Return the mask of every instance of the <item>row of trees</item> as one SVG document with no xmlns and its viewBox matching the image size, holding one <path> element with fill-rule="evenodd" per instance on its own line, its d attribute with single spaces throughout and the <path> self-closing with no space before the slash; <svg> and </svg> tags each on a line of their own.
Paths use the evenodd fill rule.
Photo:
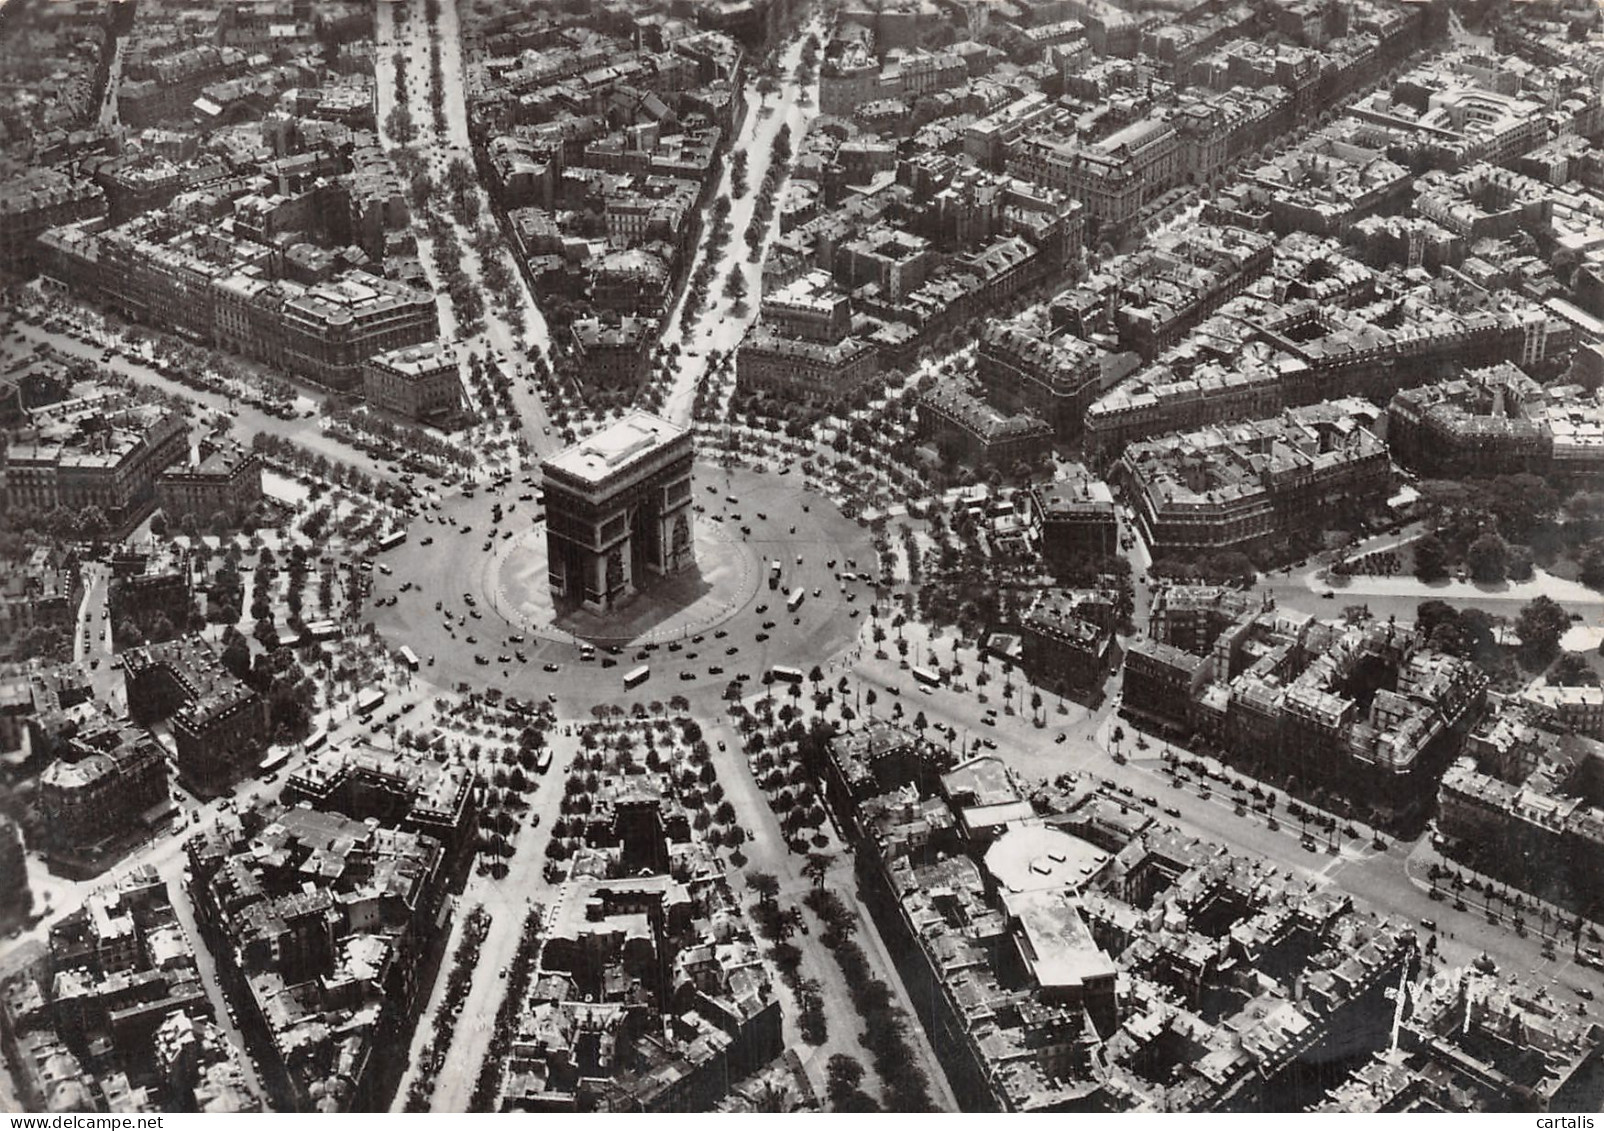
<svg viewBox="0 0 1604 1131">
<path fill-rule="evenodd" d="M 502 365 L 473 353 L 469 357 L 468 371 L 470 384 L 474 390 L 476 400 L 483 415 L 490 418 L 516 419 L 516 411 L 513 399 L 512 379 Z"/>
<path fill-rule="evenodd" d="M 462 266 L 463 252 L 454 227 L 440 212 L 430 210 L 427 223 L 435 266 L 463 336 L 472 337 L 483 329 L 484 303 L 481 291 Z M 453 182 L 452 173 L 458 169 L 466 170 L 470 182 L 473 174 L 459 157 L 447 168 L 451 207 L 456 218 L 466 226 L 471 226 L 477 215 L 477 195 L 459 182 Z"/>
<path fill-rule="evenodd" d="M 444 439 L 436 433 L 422 426 L 394 420 L 376 413 L 359 410 L 353 407 L 342 407 L 332 414 L 330 431 L 339 433 L 342 439 L 348 438 L 355 446 L 386 453 L 398 450 L 422 459 L 461 469 L 475 466 L 481 458 L 479 454 Z"/>
<path fill-rule="evenodd" d="M 108 538 L 110 527 L 105 511 L 92 504 L 76 510 L 61 505 L 48 509 L 19 504 L 0 512 L 0 558 L 21 558 L 35 546 L 73 542 L 98 543 Z"/>
<path fill-rule="evenodd" d="M 192 541 L 198 540 L 204 532 L 221 539 L 227 538 L 235 529 L 235 522 L 228 512 L 220 510 L 213 513 L 203 527 L 201 516 L 189 511 L 178 516 L 175 531 L 169 517 L 163 512 L 159 512 L 151 517 L 149 524 L 150 533 L 157 538 L 162 538 L 174 533 L 182 534 Z M 261 516 L 255 512 L 244 515 L 238 527 L 247 534 L 254 534 L 261 524 Z"/>
<path fill-rule="evenodd" d="M 257 432 L 252 440 L 252 448 L 265 458 L 305 473 L 317 482 L 329 482 L 355 493 L 371 496 L 384 503 L 398 507 L 406 505 L 408 492 L 400 485 L 376 479 L 354 466 L 313 451 L 285 438 L 265 432 Z"/>
<path fill-rule="evenodd" d="M 1577 562 L 1583 584 L 1604 589 L 1604 492 L 1579 491 L 1564 497 L 1538 475 L 1518 474 L 1453 481 L 1428 480 L 1419 487 L 1435 529 L 1413 544 L 1415 575 L 1425 581 L 1441 580 L 1460 564 L 1475 581 L 1488 584 L 1531 579 L 1535 566 L 1548 567 L 1567 556 Z"/>
<path fill-rule="evenodd" d="M 804 38 L 797 68 L 794 73 L 795 81 L 803 87 L 811 85 L 817 74 L 820 43 L 816 34 L 810 33 Z"/>
<path fill-rule="evenodd" d="M 815 1046 L 823 1044 L 829 1037 L 821 984 L 815 979 L 801 975 L 802 955 L 800 949 L 788 941 L 798 913 L 793 909 L 784 912 L 777 904 L 778 882 L 772 873 L 756 871 L 747 874 L 747 885 L 758 897 L 758 902 L 751 911 L 760 936 L 771 944 L 767 954 L 798 1001 L 799 1025 L 804 1041 Z"/>
<path fill-rule="evenodd" d="M 709 217 L 711 224 L 706 233 L 703 242 L 702 258 L 688 281 L 681 316 L 681 325 L 688 325 L 695 320 L 706 303 L 713 283 L 717 265 L 733 233 L 733 226 L 729 218 L 730 202 L 727 197 L 719 197 L 713 204 Z M 665 378 L 671 378 L 671 372 L 664 371 Z"/>
<path fill-rule="evenodd" d="M 1252 558 L 1240 551 L 1217 551 L 1185 559 L 1166 557 L 1155 559 L 1149 572 L 1155 577 L 1181 582 L 1196 582 L 1209 585 L 1232 584 L 1249 587 L 1256 583 L 1258 571 Z"/>
<path fill-rule="evenodd" d="M 434 1014 L 431 1037 L 421 1053 L 419 1069 L 408 1090 L 405 1106 L 407 1112 L 427 1112 L 437 1079 L 446 1064 L 446 1054 L 451 1045 L 457 1021 L 469 991 L 483 945 L 493 921 L 491 914 L 481 905 L 476 905 L 464 921 L 463 933 L 453 957 L 443 996 Z"/>
<path fill-rule="evenodd" d="M 214 349 L 194 344 L 170 334 L 155 335 L 152 352 L 157 360 L 157 366 L 165 376 L 190 388 L 221 394 L 231 398 L 241 394 L 247 402 L 282 416 L 288 415 L 287 405 L 297 394 L 297 389 L 288 381 L 254 369 Z"/>
<path fill-rule="evenodd" d="M 787 174 L 792 154 L 791 126 L 787 123 L 781 126 L 771 146 L 770 158 L 753 207 L 753 211 L 744 236 L 752 260 L 756 261 L 761 250 L 763 239 L 773 218 L 780 188 Z"/>
<path fill-rule="evenodd" d="M 409 145 L 417 136 L 417 129 L 409 108 L 409 91 L 407 83 L 407 63 L 405 50 L 399 48 L 392 53 L 395 87 L 393 108 L 386 120 L 386 131 L 398 145 Z"/>
<path fill-rule="evenodd" d="M 490 1112 L 500 1085 L 505 1059 L 518 1032 L 518 1015 L 524 1007 L 529 986 L 537 961 L 541 944 L 540 928 L 545 913 L 542 905 L 533 905 L 524 920 L 518 948 L 511 966 L 505 993 L 497 1012 L 487 1053 L 481 1065 L 468 1106 L 471 1112 Z"/>
<path fill-rule="evenodd" d="M 934 1110 L 929 1091 L 929 1082 L 909 1037 L 910 1020 L 897 1003 L 888 984 L 875 975 L 861 946 L 852 936 L 856 929 L 856 918 L 836 894 L 823 888 L 821 875 L 805 901 L 825 926 L 821 941 L 832 950 L 846 983 L 854 1005 L 864 1025 L 860 1040 L 871 1056 L 891 1110 L 902 1112 L 921 1112 Z"/>
<path fill-rule="evenodd" d="M 1456 609 L 1440 600 L 1429 600 L 1417 606 L 1416 629 L 1434 649 L 1474 661 L 1494 676 L 1502 674 L 1506 662 L 1503 650 L 1498 643 L 1496 624 L 1490 615 L 1477 608 Z M 1514 629 L 1520 640 L 1515 654 L 1522 668 L 1532 672 L 1543 671 L 1559 656 L 1561 639 L 1570 627 L 1570 619 L 1562 607 L 1545 595 L 1540 595 L 1523 606 L 1514 623 Z"/>
<path fill-rule="evenodd" d="M 438 25 L 440 10 L 438 0 L 426 0 L 426 18 L 430 40 L 429 44 L 431 85 L 430 90 L 431 112 L 435 130 L 439 134 L 445 134 L 447 127 L 444 111 L 445 78 L 443 69 Z"/>
</svg>

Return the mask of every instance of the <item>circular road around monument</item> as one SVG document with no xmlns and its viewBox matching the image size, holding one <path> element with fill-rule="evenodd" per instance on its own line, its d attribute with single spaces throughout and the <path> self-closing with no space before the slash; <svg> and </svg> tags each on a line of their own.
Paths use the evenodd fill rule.
<svg viewBox="0 0 1604 1131">
<path fill-rule="evenodd" d="M 515 483 L 501 490 L 454 494 L 424 507 L 401 546 L 377 555 L 367 614 L 392 647 L 409 646 L 421 659 L 419 677 L 445 690 L 461 683 L 526 699 L 552 701 L 559 718 L 585 718 L 597 704 L 625 704 L 685 696 L 699 713 L 715 712 L 730 681 L 746 675 L 745 694 L 757 689 L 766 669 L 781 664 L 807 672 L 851 646 L 875 596 L 871 581 L 842 581 L 843 574 L 871 574 L 878 569 L 870 535 L 823 496 L 804 491 L 801 473 L 760 472 L 697 463 L 693 477 L 698 573 L 657 582 L 608 615 L 558 611 L 534 583 L 544 580 L 544 539 L 536 488 Z M 651 669 L 648 681 L 626 692 L 622 677 L 644 663 Z M 787 611 L 787 594 L 800 586 L 805 597 L 794 615 Z M 769 563 L 781 562 L 780 586 L 769 589 Z M 595 658 L 583 661 L 580 648 L 587 639 L 594 646 Z M 493 524 L 493 506 L 500 501 L 504 517 Z"/>
</svg>

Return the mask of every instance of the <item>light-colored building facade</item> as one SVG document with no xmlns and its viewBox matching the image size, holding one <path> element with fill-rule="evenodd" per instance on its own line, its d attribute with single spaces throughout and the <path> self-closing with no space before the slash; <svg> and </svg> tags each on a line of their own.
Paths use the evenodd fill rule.
<svg viewBox="0 0 1604 1131">
<path fill-rule="evenodd" d="M 428 420 L 449 417 L 461 407 L 461 381 L 458 357 L 450 346 L 439 341 L 389 351 L 370 358 L 363 371 L 363 393 L 370 405 L 416 420 Z"/>
</svg>

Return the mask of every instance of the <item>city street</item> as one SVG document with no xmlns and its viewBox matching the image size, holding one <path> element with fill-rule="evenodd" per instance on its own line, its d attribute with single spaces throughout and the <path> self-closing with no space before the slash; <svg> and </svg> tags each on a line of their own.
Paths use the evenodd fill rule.
<svg viewBox="0 0 1604 1131">
<path fill-rule="evenodd" d="M 1265 816 L 1250 811 L 1239 817 L 1234 812 L 1235 793 L 1223 782 L 1196 779 L 1179 789 L 1163 771 L 1164 742 L 1148 737 L 1146 751 L 1137 748 L 1137 729 L 1114 716 L 1119 700 L 1111 695 L 1095 714 L 1073 703 L 1059 715 L 1055 696 L 1043 693 L 1046 727 L 1037 729 L 1030 721 L 1030 686 L 1015 672 L 1014 716 L 1003 712 L 1000 664 L 988 664 L 991 680 L 984 690 L 992 702 L 982 705 L 975 690 L 960 693 L 946 686 L 926 694 L 899 665 L 891 632 L 885 661 L 872 658 L 872 645 L 865 642 L 853 669 L 865 688 L 879 688 L 874 714 L 886 717 L 900 702 L 905 726 L 922 710 L 933 730 L 950 725 L 959 729 L 959 742 L 972 744 L 976 738 L 996 742 L 995 753 L 1027 780 L 1048 780 L 1070 771 L 1113 786 L 1104 790 L 1111 798 L 1250 858 L 1264 858 L 1292 876 L 1323 886 L 1332 886 L 1405 923 L 1437 922 L 1440 951 L 1451 964 L 1466 964 L 1484 952 L 1506 972 L 1590 986 L 1604 996 L 1604 974 L 1575 965 L 1565 941 L 1557 959 L 1544 959 L 1536 930 L 1521 938 L 1511 927 L 1489 924 L 1479 911 L 1456 912 L 1450 902 L 1431 901 L 1424 866 L 1405 867 L 1411 857 L 1424 851 L 1417 843 L 1389 841 L 1387 849 L 1378 851 L 1368 840 L 1343 837 L 1338 855 L 1327 855 L 1325 834 L 1316 832 L 1313 852 L 1303 846 L 1299 822 L 1278 810 L 1279 829 L 1271 830 Z M 923 626 L 909 624 L 903 632 L 914 643 L 910 663 L 930 653 Z M 1109 735 L 1116 724 L 1125 730 L 1119 749 L 1129 760 L 1120 765 L 1109 754 Z M 980 666 L 971 648 L 959 653 L 965 669 L 962 681 L 972 685 Z M 950 664 L 951 635 L 936 642 L 944 665 Z M 995 726 L 984 723 L 987 705 L 998 707 Z M 1254 785 L 1248 776 L 1227 770 L 1224 776 Z"/>
<path fill-rule="evenodd" d="M 202 410 L 230 418 L 236 435 L 246 443 L 258 432 L 278 436 L 324 456 L 352 466 L 376 479 L 397 482 L 400 474 L 362 451 L 324 433 L 320 416 L 301 415 L 287 421 L 220 393 L 191 388 L 158 372 L 153 366 L 118 355 L 102 362 L 103 346 L 85 343 L 64 334 L 49 331 L 24 319 L 19 321 L 12 331 L 33 343 L 45 342 L 64 357 L 81 359 L 143 386 L 195 403 Z M 249 364 L 240 359 L 233 359 L 242 365 Z M 316 393 L 319 403 L 323 394 Z"/>
<path fill-rule="evenodd" d="M 87 563 L 83 570 L 83 596 L 77 613 L 73 639 L 73 658 L 75 662 L 88 664 L 89 680 L 96 699 L 107 702 L 119 702 L 123 697 L 123 680 L 120 672 L 112 667 L 113 653 L 112 628 L 108 603 L 108 591 L 111 575 L 110 567 L 101 563 Z"/>
<path fill-rule="evenodd" d="M 746 892 L 745 876 L 754 871 L 771 873 L 779 882 L 778 904 L 783 908 L 800 908 L 813 883 L 802 871 L 807 859 L 789 851 L 779 822 L 752 772 L 738 733 L 725 720 L 706 726 L 706 738 L 714 750 L 713 761 L 740 823 L 751 835 L 742 849 L 748 862 L 730 878 L 738 891 Z M 800 976 L 820 982 L 828 1035 L 823 1046 L 798 1046 L 815 1089 L 822 1094 L 825 1086 L 825 1066 L 830 1056 L 840 1052 L 864 1059 L 856 1038 L 861 1024 L 838 965 L 816 930 L 793 933 L 788 940 L 803 952 Z M 887 983 L 910 1018 L 917 1016 L 885 949 L 871 916 L 858 904 L 851 851 L 831 838 L 831 867 L 824 883 L 858 914 L 858 938 L 877 976 Z M 939 1110 L 956 1111 L 958 1106 L 922 1026 L 914 1023 L 909 1030 Z"/>
<path fill-rule="evenodd" d="M 552 728 L 547 735 L 547 747 L 553 752 L 553 767 L 539 780 L 515 841 L 507 877 L 499 880 L 473 873 L 459 901 L 459 922 L 474 905 L 481 904 L 493 915 L 493 925 L 487 935 L 445 1059 L 448 1068 L 437 1080 L 431 1110 L 438 1112 L 465 1112 L 493 1033 L 493 1023 L 507 988 L 505 973 L 517 953 L 522 925 L 532 903 L 555 907 L 559 891 L 543 879 L 544 850 L 559 812 L 569 765 L 579 748 L 578 737 L 564 734 L 561 728 Z M 416 1070 L 416 1056 L 432 1027 L 433 1006 L 420 1014 L 409 1075 Z M 437 996 L 449 974 L 453 941 L 437 980 Z M 403 1110 L 408 1081 L 403 1079 L 392 1110 Z"/>
<path fill-rule="evenodd" d="M 697 388 L 706 375 L 711 351 L 728 354 L 735 350 L 758 314 L 762 289 L 761 264 L 779 224 L 778 207 L 756 255 L 750 252 L 744 234 L 753 214 L 759 188 L 770 165 L 773 143 L 783 125 L 790 125 L 792 153 L 798 150 L 817 108 L 817 80 L 806 89 L 796 82 L 795 73 L 808 31 L 823 34 L 823 20 L 816 16 L 786 47 L 781 56 L 782 76 L 777 94 L 765 95 L 751 82 L 746 89 L 747 114 L 730 151 L 745 151 L 748 161 L 747 192 L 732 201 L 729 217 L 732 233 L 715 266 L 706 304 L 694 319 L 685 319 L 685 290 L 670 312 L 660 341 L 664 347 L 678 344 L 681 348 L 663 415 L 677 424 L 689 424 L 694 409 Z M 746 281 L 745 316 L 736 315 L 733 304 L 722 292 L 732 269 L 740 269 Z M 713 199 L 731 196 L 731 165 L 727 157 Z M 704 243 L 685 275 L 692 276 L 706 254 Z"/>
<path fill-rule="evenodd" d="M 1420 602 L 1439 599 L 1457 608 L 1475 607 L 1493 616 L 1515 620 L 1522 606 L 1541 593 L 1558 602 L 1569 613 L 1580 614 L 1588 625 L 1604 625 L 1604 594 L 1577 583 L 1538 572 L 1533 581 L 1489 586 L 1451 580 L 1427 584 L 1411 576 L 1384 577 L 1370 576 L 1322 579 L 1317 576 L 1320 567 L 1310 566 L 1289 575 L 1272 573 L 1262 576 L 1259 584 L 1273 596 L 1278 606 L 1328 619 L 1340 616 L 1344 607 L 1356 604 L 1368 606 L 1372 615 L 1381 620 L 1393 615 L 1400 621 L 1413 623 Z"/>
<path fill-rule="evenodd" d="M 406 0 L 408 15 L 404 27 L 397 28 L 396 16 L 402 4 L 379 4 L 375 10 L 375 75 L 379 122 L 386 123 L 396 100 L 393 55 L 398 47 L 405 55 L 409 105 L 420 135 L 413 145 L 423 156 L 439 193 L 447 166 L 454 158 L 473 163 L 462 84 L 463 67 L 457 0 L 440 0 L 436 32 L 444 78 L 443 100 L 444 134 L 435 131 L 431 104 L 430 29 L 421 0 Z M 459 340 L 459 355 L 497 353 L 516 370 L 512 384 L 517 426 L 537 457 L 551 454 L 564 446 L 542 400 L 528 389 L 527 363 L 536 356 L 550 359 L 549 333 L 544 318 L 504 244 L 498 251 L 510 269 L 526 329 L 518 336 L 502 317 L 494 295 L 485 295 L 484 329 L 471 337 L 456 334 L 456 320 L 432 257 L 432 243 L 420 217 L 414 219 L 421 257 L 437 297 L 443 337 Z M 462 267 L 471 279 L 482 279 L 482 267 L 467 230 L 452 217 L 462 252 Z M 491 216 L 489 198 L 475 179 L 480 217 Z M 391 150 L 399 144 L 385 131 L 380 135 Z"/>
</svg>

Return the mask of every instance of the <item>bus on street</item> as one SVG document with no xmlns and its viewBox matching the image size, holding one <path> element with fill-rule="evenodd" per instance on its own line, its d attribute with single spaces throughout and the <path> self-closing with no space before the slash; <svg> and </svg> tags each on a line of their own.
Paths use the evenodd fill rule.
<svg viewBox="0 0 1604 1131">
<path fill-rule="evenodd" d="M 925 686 L 932 688 L 940 687 L 942 681 L 939 673 L 928 668 L 920 667 L 911 668 L 915 681 Z"/>
<path fill-rule="evenodd" d="M 793 614 L 797 612 L 805 597 L 805 591 L 799 586 L 792 591 L 787 600 L 787 611 Z"/>
<path fill-rule="evenodd" d="M 778 590 L 781 579 L 781 564 L 777 559 L 771 562 L 768 583 L 770 590 Z"/>
<path fill-rule="evenodd" d="M 798 668 L 776 665 L 770 668 L 770 673 L 774 681 L 796 684 L 800 684 L 804 678 L 803 672 Z"/>
<path fill-rule="evenodd" d="M 291 747 L 286 746 L 275 749 L 270 748 L 268 753 L 260 759 L 257 769 L 264 772 L 278 769 L 289 759 L 293 752 Z"/>
<path fill-rule="evenodd" d="M 378 688 L 368 688 L 359 693 L 356 706 L 358 716 L 365 719 L 385 701 L 385 692 Z"/>
<path fill-rule="evenodd" d="M 382 551 L 387 551 L 405 542 L 407 538 L 407 533 L 403 528 L 392 532 L 380 538 L 377 543 L 378 549 Z"/>
<path fill-rule="evenodd" d="M 398 651 L 398 656 L 408 669 L 415 672 L 419 670 L 420 664 L 419 658 L 416 654 L 409 646 L 403 645 Z"/>
<path fill-rule="evenodd" d="M 636 687 L 647 680 L 650 674 L 650 669 L 648 665 L 641 665 L 624 675 L 623 684 L 626 690 Z"/>
<path fill-rule="evenodd" d="M 552 752 L 544 749 L 537 760 L 536 772 L 542 774 L 546 773 L 550 769 L 552 762 Z"/>
</svg>

